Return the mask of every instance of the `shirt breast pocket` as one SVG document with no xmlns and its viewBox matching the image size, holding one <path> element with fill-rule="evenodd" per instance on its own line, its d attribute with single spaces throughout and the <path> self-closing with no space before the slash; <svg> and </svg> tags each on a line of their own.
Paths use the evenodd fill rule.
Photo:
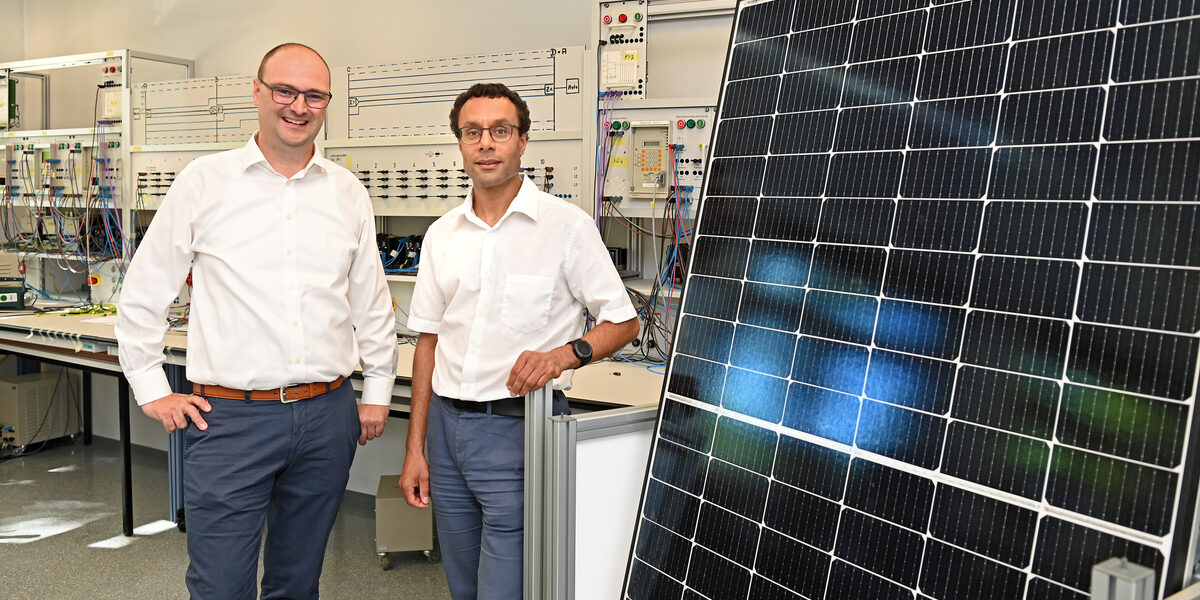
<svg viewBox="0 0 1200 600">
<path fill-rule="evenodd" d="M 554 278 L 538 276 L 516 274 L 507 276 L 501 304 L 501 322 L 506 326 L 518 332 L 534 332 L 547 326 L 553 291 Z"/>
</svg>

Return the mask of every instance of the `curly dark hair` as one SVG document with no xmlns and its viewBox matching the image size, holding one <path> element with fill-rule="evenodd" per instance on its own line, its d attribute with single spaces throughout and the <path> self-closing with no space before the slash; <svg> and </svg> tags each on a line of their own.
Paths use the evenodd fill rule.
<svg viewBox="0 0 1200 600">
<path fill-rule="evenodd" d="M 519 119 L 518 130 L 521 135 L 527 134 L 531 126 L 530 112 L 526 103 L 517 93 L 500 83 L 476 83 L 457 96 L 449 115 L 451 129 L 457 137 L 460 133 L 458 118 L 462 107 L 469 99 L 482 97 L 487 98 L 506 98 L 514 104 L 517 110 Z"/>
</svg>

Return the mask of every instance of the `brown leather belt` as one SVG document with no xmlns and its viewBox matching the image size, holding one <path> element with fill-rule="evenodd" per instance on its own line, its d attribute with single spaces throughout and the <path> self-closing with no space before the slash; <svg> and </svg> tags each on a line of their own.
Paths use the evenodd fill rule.
<svg viewBox="0 0 1200 600">
<path fill-rule="evenodd" d="M 344 375 L 331 382 L 299 384 L 267 390 L 241 390 L 215 385 L 193 383 L 193 392 L 202 396 L 209 396 L 219 398 L 243 400 L 276 401 L 287 403 L 311 398 L 338 389 L 346 379 Z"/>
</svg>

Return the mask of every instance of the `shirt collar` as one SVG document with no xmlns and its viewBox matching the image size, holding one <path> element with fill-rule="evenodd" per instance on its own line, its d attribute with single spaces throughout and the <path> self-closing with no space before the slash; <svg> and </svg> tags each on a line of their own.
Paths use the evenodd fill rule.
<svg viewBox="0 0 1200 600">
<path fill-rule="evenodd" d="M 527 177 L 522 174 L 522 184 L 516 196 L 510 204 L 505 213 L 497 222 L 496 227 L 500 226 L 513 213 L 520 213 L 525 215 L 535 222 L 538 218 L 538 197 L 536 185 Z M 472 189 L 465 199 L 462 217 L 468 221 L 482 228 L 487 229 L 492 229 L 475 214 L 473 207 L 474 190 Z"/>
<path fill-rule="evenodd" d="M 278 174 L 268 161 L 257 143 L 256 137 L 258 132 L 256 131 L 242 149 L 239 158 L 243 173 L 252 167 L 260 164 L 271 172 Z M 321 149 L 314 143 L 314 153 L 305 167 L 295 174 L 292 178 L 297 179 L 305 177 L 310 169 L 315 168 L 326 174 L 329 170 L 329 161 L 323 157 Z"/>
</svg>

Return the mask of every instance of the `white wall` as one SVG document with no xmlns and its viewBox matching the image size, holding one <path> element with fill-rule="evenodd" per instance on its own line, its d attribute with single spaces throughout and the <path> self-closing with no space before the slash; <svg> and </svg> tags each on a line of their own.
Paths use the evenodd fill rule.
<svg viewBox="0 0 1200 600">
<path fill-rule="evenodd" d="M 24 58 L 47 57 L 125 48 L 196 61 L 196 76 L 254 73 L 264 52 L 281 43 L 295 41 L 312 46 L 336 69 L 352 65 L 482 52 L 584 44 L 589 34 L 590 4 L 584 1 L 544 2 L 533 0 L 515 0 L 504 3 L 504 15 L 498 15 L 494 4 L 477 0 L 338 3 L 308 0 L 241 2 L 232 1 L 132 0 L 110 3 L 63 0 L 48 2 L 33 0 L 0 0 L 24 7 Z M 73 88 L 93 89 L 91 67 L 84 74 L 67 70 L 51 73 L 51 128 L 84 127 L 91 119 L 91 95 L 66 93 Z M 133 64 L 135 82 L 182 78 L 183 74 L 143 76 L 150 66 Z"/>
<path fill-rule="evenodd" d="M 9 24 L 0 35 L 0 62 L 20 60 L 24 57 L 24 27 L 13 25 L 23 23 L 24 0 L 0 0 L 0 21 Z"/>
<path fill-rule="evenodd" d="M 29 57 L 50 56 L 122 48 L 195 59 L 199 75 L 252 73 L 265 51 L 282 42 L 298 41 L 316 48 L 330 64 L 343 65 L 500 50 L 524 49 L 586 43 L 591 5 L 585 1 L 507 0 L 501 4 L 479 0 L 428 0 L 340 2 L 306 0 L 249 2 L 228 0 L 191 1 L 181 0 L 130 0 L 102 3 L 79 0 L 25 1 L 25 55 Z"/>
</svg>

